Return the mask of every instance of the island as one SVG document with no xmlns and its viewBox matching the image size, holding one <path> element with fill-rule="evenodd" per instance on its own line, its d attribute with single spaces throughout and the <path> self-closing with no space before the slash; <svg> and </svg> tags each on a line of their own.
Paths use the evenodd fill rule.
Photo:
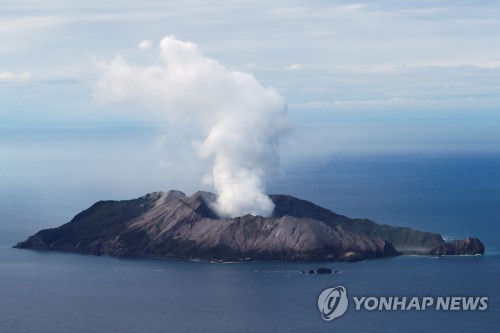
<svg viewBox="0 0 500 333">
<path fill-rule="evenodd" d="M 475 238 L 445 242 L 440 234 L 416 230 L 408 227 L 397 227 L 379 224 L 367 219 L 352 219 L 335 213 L 314 203 L 287 195 L 269 195 L 275 206 L 272 217 L 248 215 L 232 218 L 219 218 L 211 207 L 218 197 L 214 193 L 200 191 L 190 196 L 173 190 L 166 192 L 155 192 L 136 199 L 119 201 L 100 201 L 78 214 L 69 222 L 59 227 L 40 231 L 13 247 L 42 250 L 61 251 L 121 257 L 152 257 L 194 259 L 216 261 L 255 261 L 272 260 L 295 261 L 356 261 L 374 258 L 413 254 L 424 255 L 469 255 L 484 254 L 485 247 L 480 240 Z"/>
</svg>

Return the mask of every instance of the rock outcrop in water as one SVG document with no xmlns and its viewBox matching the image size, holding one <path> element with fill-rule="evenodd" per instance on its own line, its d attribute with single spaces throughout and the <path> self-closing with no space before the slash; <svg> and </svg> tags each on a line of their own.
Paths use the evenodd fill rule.
<svg viewBox="0 0 500 333">
<path fill-rule="evenodd" d="M 351 219 L 309 202 L 285 195 L 270 195 L 276 206 L 273 216 L 268 218 L 250 215 L 233 218 L 218 218 L 210 207 L 217 198 L 213 193 L 199 191 L 190 197 L 178 191 L 152 193 L 136 199 L 123 201 L 101 201 L 75 216 L 71 221 L 57 228 L 42 230 L 15 247 L 126 257 L 159 257 L 229 261 L 246 260 L 332 261 L 337 260 L 357 261 L 370 258 L 394 256 L 402 254 L 422 254 L 443 255 L 484 253 L 484 247 L 479 240 L 472 238 L 445 244 L 441 235 L 407 228 L 381 225 L 366 219 Z"/>
<path fill-rule="evenodd" d="M 429 254 L 440 255 L 461 255 L 480 254 L 484 254 L 485 248 L 481 241 L 476 238 L 469 237 L 463 240 L 455 240 L 451 242 L 447 243 L 440 244 L 430 251 Z"/>
</svg>

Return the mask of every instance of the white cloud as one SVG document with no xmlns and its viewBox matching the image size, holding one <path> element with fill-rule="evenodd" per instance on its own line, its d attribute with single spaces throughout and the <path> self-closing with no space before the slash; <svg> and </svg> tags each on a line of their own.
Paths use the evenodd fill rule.
<svg viewBox="0 0 500 333">
<path fill-rule="evenodd" d="M 201 157 L 214 159 L 211 179 L 219 195 L 216 208 L 221 216 L 238 216 L 248 213 L 269 216 L 275 206 L 265 194 L 266 185 L 268 177 L 278 173 L 279 167 L 278 145 L 292 125 L 286 113 L 286 102 L 274 88 L 264 87 L 250 74 L 229 70 L 216 61 L 203 55 L 195 43 L 179 41 L 173 36 L 167 36 L 160 43 L 160 56 L 165 66 L 141 66 L 129 64 L 123 57 L 118 56 L 110 63 L 98 62 L 97 65 L 101 72 L 95 92 L 97 98 L 104 101 L 136 101 L 154 109 L 168 119 L 169 123 L 196 129 L 201 132 L 202 141 L 198 142 L 200 135 L 189 131 L 186 140 L 192 140 Z"/>
<path fill-rule="evenodd" d="M 152 45 L 153 47 L 153 42 L 150 40 L 144 40 L 139 43 L 138 42 L 138 47 L 141 51 L 145 51 L 151 49 Z"/>
<path fill-rule="evenodd" d="M 21 73 L 16 73 L 9 71 L 2 71 L 4 72 L 0 72 L 0 81 L 23 81 L 27 80 L 31 78 L 31 72 L 29 71 L 19 72 Z"/>
<path fill-rule="evenodd" d="M 295 71 L 300 70 L 304 68 L 304 65 L 297 63 L 290 65 L 285 68 L 288 70 Z"/>
<path fill-rule="evenodd" d="M 354 12 L 359 10 L 363 8 L 365 6 L 362 4 L 352 4 L 348 5 L 342 6 L 340 8 L 341 11 L 351 12 Z"/>
<path fill-rule="evenodd" d="M 28 31 L 32 29 L 36 29 L 41 28 L 62 24 L 66 20 L 62 17 L 53 15 L 48 15 L 46 16 L 35 16 L 15 17 L 11 17 L 0 19 L 0 30 L 2 34 L 12 33 L 19 30 Z"/>
</svg>

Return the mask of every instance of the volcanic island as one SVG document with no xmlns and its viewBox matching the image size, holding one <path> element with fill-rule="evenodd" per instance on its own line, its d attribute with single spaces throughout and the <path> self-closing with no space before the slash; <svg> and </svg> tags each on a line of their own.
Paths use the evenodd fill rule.
<svg viewBox="0 0 500 333">
<path fill-rule="evenodd" d="M 484 254 L 485 248 L 479 239 L 470 237 L 463 240 L 445 241 L 440 234 L 416 230 L 408 227 L 397 227 L 375 223 L 368 219 L 355 219 L 340 215 L 311 202 L 286 195 L 269 195 L 275 206 L 273 213 L 270 217 L 257 216 L 249 214 L 232 218 L 218 216 L 213 208 L 218 196 L 212 193 L 200 191 L 188 197 L 181 191 L 172 190 L 167 192 L 155 192 L 132 200 L 112 201 L 100 201 L 78 214 L 69 222 L 59 227 L 40 231 L 14 246 L 15 248 L 71 252 L 95 255 L 105 255 L 117 257 L 151 257 L 205 260 L 220 262 L 235 261 L 265 261 L 269 260 L 314 262 L 335 261 L 353 261 L 402 255 L 469 255 Z"/>
</svg>

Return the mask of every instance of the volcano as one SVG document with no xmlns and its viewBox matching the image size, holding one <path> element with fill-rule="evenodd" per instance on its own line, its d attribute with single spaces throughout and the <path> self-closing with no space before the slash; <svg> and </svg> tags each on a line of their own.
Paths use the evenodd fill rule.
<svg viewBox="0 0 500 333">
<path fill-rule="evenodd" d="M 352 261 L 409 254 L 432 255 L 471 255 L 484 253 L 484 245 L 476 237 L 446 243 L 440 234 L 421 231 L 406 227 L 396 227 L 378 224 L 368 219 L 352 219 L 335 213 L 314 203 L 286 195 L 270 195 L 275 207 L 272 217 L 248 215 L 232 218 L 219 218 L 212 208 L 217 199 L 216 194 L 200 191 L 189 197 L 179 191 L 172 190 L 167 192 L 155 192 L 136 199 L 119 201 L 100 201 L 78 214 L 69 222 L 57 228 L 42 230 L 14 247 L 123 257 L 154 257 L 230 261 L 274 260 L 297 261 Z"/>
</svg>

